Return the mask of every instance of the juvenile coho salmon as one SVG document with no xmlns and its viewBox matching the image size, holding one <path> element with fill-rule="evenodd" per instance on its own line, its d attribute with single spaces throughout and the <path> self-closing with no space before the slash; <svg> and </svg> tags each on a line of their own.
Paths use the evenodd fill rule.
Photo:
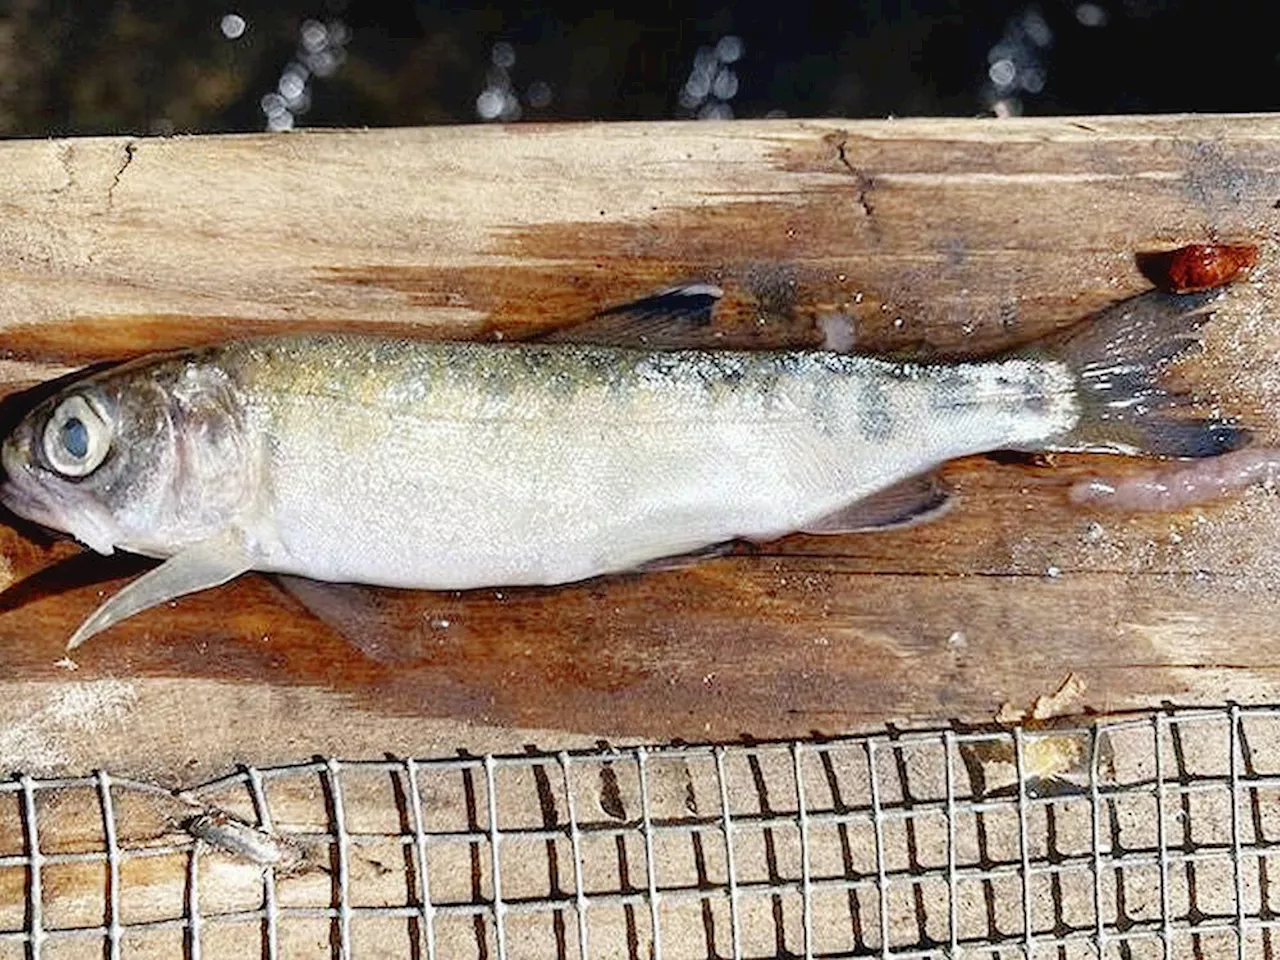
<svg viewBox="0 0 1280 960">
<path fill-rule="evenodd" d="M 1075 329 L 1017 354 L 974 363 L 916 364 L 821 350 L 748 352 L 574 343 L 418 342 L 358 335 L 277 336 L 142 358 L 75 382 L 31 411 L 4 443 L 2 501 L 13 513 L 73 536 L 101 554 L 120 549 L 165 560 L 102 604 L 71 638 L 72 647 L 133 613 L 255 570 L 333 581 L 428 589 L 563 583 L 637 567 L 737 539 L 765 541 L 796 531 L 832 533 L 904 524 L 937 514 L 947 499 L 929 472 L 949 459 L 992 450 L 1083 450 L 1198 458 L 1239 446 L 1244 433 L 1226 423 L 1171 416 L 1180 399 L 1158 383 L 1163 367 L 1194 343 L 1213 294 L 1169 295 L 1151 292 L 1107 310 Z"/>
</svg>

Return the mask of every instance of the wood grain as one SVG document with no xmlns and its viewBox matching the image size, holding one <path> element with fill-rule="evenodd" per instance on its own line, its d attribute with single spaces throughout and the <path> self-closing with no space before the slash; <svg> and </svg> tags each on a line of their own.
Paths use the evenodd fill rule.
<svg viewBox="0 0 1280 960">
<path fill-rule="evenodd" d="M 293 135 L 0 143 L 0 385 L 10 391 L 87 363 L 270 330 L 366 327 L 430 337 L 513 337 L 565 324 L 670 283 L 704 279 L 727 289 L 718 323 L 748 344 L 814 342 L 814 320 L 835 311 L 854 317 L 859 349 L 936 357 L 975 355 L 1026 342 L 1145 287 L 1134 253 L 1217 239 L 1260 244 L 1260 266 L 1232 292 L 1185 377 L 1274 443 L 1280 390 L 1271 313 L 1280 200 L 1280 118 L 1262 116 L 966 121 L 672 123 L 307 132 Z M 482 591 L 464 595 L 381 593 L 367 607 L 365 649 L 355 648 L 270 581 L 255 576 L 131 620 L 59 663 L 69 631 L 138 561 L 85 559 L 24 585 L 19 581 L 76 550 L 0 529 L 5 591 L 0 605 L 0 770 L 104 766 L 174 782 L 212 773 L 237 760 L 268 764 L 322 751 L 350 755 L 645 738 L 772 737 L 909 722 L 989 721 L 1004 703 L 1027 706 L 1074 671 L 1087 685 L 1081 708 L 1112 711 L 1161 703 L 1280 700 L 1280 625 L 1274 559 L 1280 546 L 1280 501 L 1266 491 L 1168 517 L 1103 514 L 1069 507 L 1063 491 L 1084 470 L 1125 465 L 1071 457 L 1040 465 L 975 458 L 947 470 L 960 502 L 944 520 L 909 531 L 833 538 L 799 537 L 683 570 L 610 578 L 554 590 Z"/>
</svg>

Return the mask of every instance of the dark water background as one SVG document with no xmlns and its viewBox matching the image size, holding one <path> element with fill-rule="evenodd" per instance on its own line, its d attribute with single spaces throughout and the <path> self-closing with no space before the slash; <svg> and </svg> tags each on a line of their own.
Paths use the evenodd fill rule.
<svg viewBox="0 0 1280 960">
<path fill-rule="evenodd" d="M 969 3 L 953 0 L 729 4 L 542 7 L 511 2 L 468 8 L 408 0 L 368 3 L 338 0 L 0 0 L 0 136 L 245 131 L 294 126 L 390 126 L 506 120 L 639 119 L 694 117 L 953 115 L 1272 110 L 1280 104 L 1280 35 L 1269 29 L 1268 3 L 1108 0 Z"/>
</svg>

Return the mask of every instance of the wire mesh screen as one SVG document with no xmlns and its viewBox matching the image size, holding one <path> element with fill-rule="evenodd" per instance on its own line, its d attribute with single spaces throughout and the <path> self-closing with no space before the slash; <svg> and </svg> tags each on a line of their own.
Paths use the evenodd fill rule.
<svg viewBox="0 0 1280 960">
<path fill-rule="evenodd" d="M 1280 708 L 1230 707 L 1103 722 L 1077 729 L 913 732 L 785 743 L 613 748 L 582 752 L 348 762 L 329 759 L 268 769 L 248 768 L 182 793 L 109 775 L 51 781 L 20 777 L 0 783 L 0 957 L 312 957 L 519 958 L 1010 957 L 1271 957 L 1280 902 L 1272 858 L 1280 855 Z"/>
</svg>

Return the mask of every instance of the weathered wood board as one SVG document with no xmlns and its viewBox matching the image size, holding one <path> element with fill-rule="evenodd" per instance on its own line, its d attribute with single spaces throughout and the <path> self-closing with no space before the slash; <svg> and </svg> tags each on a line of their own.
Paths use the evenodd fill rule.
<svg viewBox="0 0 1280 960">
<path fill-rule="evenodd" d="M 982 353 L 1024 342 L 1146 287 L 1133 253 L 1215 238 L 1259 243 L 1261 266 L 1231 293 L 1186 375 L 1273 443 L 1278 435 L 1280 335 L 1271 321 L 1280 208 L 1280 117 L 1175 117 L 998 121 L 758 122 L 310 132 L 290 135 L 0 143 L 0 379 L 8 391 L 90 362 L 266 331 L 357 327 L 430 337 L 523 336 L 679 281 L 714 281 L 727 289 L 720 322 L 755 343 L 805 342 L 817 317 L 839 311 L 854 317 L 859 349 L 941 356 Z M 554 590 L 503 590 L 464 595 L 385 594 L 374 612 L 410 626 L 396 641 L 359 651 L 268 581 L 255 576 L 131 620 L 62 661 L 68 633 L 138 562 L 95 558 L 0 594 L 0 769 L 102 766 L 174 780 L 208 774 L 235 760 L 269 763 L 317 752 L 357 755 L 633 738 L 771 737 L 902 722 L 989 721 L 1006 702 L 1024 706 L 1074 672 L 1087 687 L 1079 708 L 1110 711 L 1160 703 L 1280 700 L 1280 501 L 1264 490 L 1180 515 L 1117 516 L 1069 507 L 1065 485 L 1100 458 L 1031 465 L 976 458 L 949 469 L 960 505 L 936 524 L 893 533 L 825 538 L 801 536 L 689 569 L 600 580 Z M 3 581 L 11 585 L 76 549 L 0 528 Z"/>
</svg>

